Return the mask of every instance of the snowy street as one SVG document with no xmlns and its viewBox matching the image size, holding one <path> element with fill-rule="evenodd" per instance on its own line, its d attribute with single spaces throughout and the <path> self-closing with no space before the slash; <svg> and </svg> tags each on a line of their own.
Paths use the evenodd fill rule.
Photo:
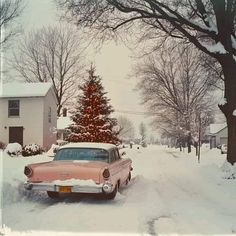
<svg viewBox="0 0 236 236">
<path fill-rule="evenodd" d="M 44 155 L 25 158 L 12 158 L 3 153 L 3 217 L 2 221 L 5 226 L 5 233 L 28 232 L 49 231 L 79 233 L 85 234 L 90 233 L 112 233 L 152 235 L 169 234 L 236 234 L 236 206 L 235 202 L 236 190 L 235 180 L 222 179 L 223 173 L 220 169 L 225 160 L 226 155 L 221 155 L 219 150 L 203 149 L 200 164 L 194 154 L 181 153 L 176 149 L 170 149 L 160 146 L 150 146 L 142 149 L 126 149 L 127 157 L 132 158 L 134 170 L 131 183 L 116 196 L 115 200 L 109 201 L 88 197 L 80 198 L 73 196 L 56 200 L 49 199 L 45 193 L 27 193 L 23 188 L 24 177 L 23 168 L 26 163 L 38 162 L 52 160 Z"/>
</svg>

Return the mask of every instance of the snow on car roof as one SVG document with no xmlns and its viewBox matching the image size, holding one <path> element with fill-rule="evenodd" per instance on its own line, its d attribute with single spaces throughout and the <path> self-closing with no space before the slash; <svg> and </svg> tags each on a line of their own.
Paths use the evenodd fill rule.
<svg viewBox="0 0 236 236">
<path fill-rule="evenodd" d="M 70 148 L 99 148 L 107 150 L 112 148 L 117 147 L 114 144 L 104 143 L 87 142 L 86 142 L 80 142 L 76 143 L 70 143 L 60 147 L 59 149 Z"/>
</svg>

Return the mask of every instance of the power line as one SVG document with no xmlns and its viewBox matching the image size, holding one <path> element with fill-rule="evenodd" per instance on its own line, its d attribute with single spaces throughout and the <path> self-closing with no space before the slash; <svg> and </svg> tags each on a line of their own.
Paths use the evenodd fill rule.
<svg viewBox="0 0 236 236">
<path fill-rule="evenodd" d="M 115 112 L 122 113 L 130 114 L 137 115 L 156 115 L 157 113 L 148 112 L 134 111 L 125 110 L 121 110 L 117 109 L 119 110 L 115 110 Z"/>
<path fill-rule="evenodd" d="M 113 82 L 121 84 L 128 84 L 133 86 L 134 88 L 136 85 L 136 83 L 129 81 L 118 79 L 104 79 L 102 80 L 106 83 L 107 82 Z M 119 78 L 118 76 L 117 78 Z"/>
</svg>

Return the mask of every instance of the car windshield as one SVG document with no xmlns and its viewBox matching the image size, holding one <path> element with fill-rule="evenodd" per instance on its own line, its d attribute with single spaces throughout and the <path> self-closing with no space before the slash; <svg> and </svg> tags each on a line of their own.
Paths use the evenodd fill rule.
<svg viewBox="0 0 236 236">
<path fill-rule="evenodd" d="M 109 155 L 107 151 L 103 149 L 89 148 L 66 148 L 58 151 L 54 159 L 54 160 L 58 161 L 59 160 L 63 160 L 86 161 L 99 161 L 108 162 L 108 159 Z"/>
</svg>

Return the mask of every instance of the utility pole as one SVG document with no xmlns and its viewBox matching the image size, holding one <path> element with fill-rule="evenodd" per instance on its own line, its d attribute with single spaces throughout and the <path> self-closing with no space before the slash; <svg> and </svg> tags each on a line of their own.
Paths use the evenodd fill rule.
<svg viewBox="0 0 236 236">
<path fill-rule="evenodd" d="M 199 115 L 199 125 L 198 140 L 198 163 L 200 163 L 200 157 L 201 143 L 201 112 Z"/>
</svg>

